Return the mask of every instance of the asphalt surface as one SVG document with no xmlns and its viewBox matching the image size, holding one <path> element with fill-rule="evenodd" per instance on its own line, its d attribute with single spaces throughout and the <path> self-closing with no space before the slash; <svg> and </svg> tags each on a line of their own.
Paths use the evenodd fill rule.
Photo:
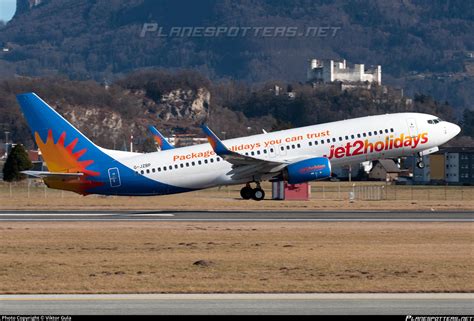
<svg viewBox="0 0 474 321">
<path fill-rule="evenodd" d="M 159 294 L 125 295 L 0 295 L 0 313 L 14 315 L 36 315 L 40 314 L 59 315 L 92 315 L 96 314 L 115 315 L 144 315 L 167 314 L 174 315 L 197 314 L 205 315 L 226 314 L 278 314 L 303 315 L 307 314 L 366 315 L 380 314 L 385 315 L 474 315 L 474 295 L 467 293 L 450 294 L 442 293 L 424 293 L 422 294 Z"/>
<path fill-rule="evenodd" d="M 280 221 L 287 222 L 293 221 L 298 222 L 474 222 L 474 212 L 440 212 L 434 211 L 426 212 L 402 211 L 398 212 L 392 211 L 269 211 L 0 211 L 0 222 L 25 221 L 35 222 L 40 221 L 46 222 L 53 221 L 171 221 L 202 221 L 207 222 L 211 221 L 222 222 L 276 222 Z"/>
</svg>

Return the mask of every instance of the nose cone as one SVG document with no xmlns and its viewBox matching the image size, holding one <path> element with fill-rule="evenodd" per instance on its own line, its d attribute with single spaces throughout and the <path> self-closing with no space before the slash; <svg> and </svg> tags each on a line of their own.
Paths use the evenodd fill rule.
<svg viewBox="0 0 474 321">
<path fill-rule="evenodd" d="M 460 126 L 457 125 L 453 123 L 450 123 L 449 130 L 450 135 L 453 137 L 457 136 L 461 131 L 461 130 Z"/>
</svg>

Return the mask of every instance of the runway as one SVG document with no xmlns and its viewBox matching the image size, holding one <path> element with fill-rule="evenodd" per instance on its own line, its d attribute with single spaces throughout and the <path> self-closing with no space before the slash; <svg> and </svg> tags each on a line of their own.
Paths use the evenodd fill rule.
<svg viewBox="0 0 474 321">
<path fill-rule="evenodd" d="M 199 314 L 204 315 L 227 314 L 271 314 L 306 315 L 310 314 L 337 315 L 350 315 L 354 314 L 365 315 L 379 314 L 384 315 L 474 315 L 474 294 L 464 293 L 380 294 L 370 294 L 169 294 L 103 295 L 0 295 L 0 311 L 4 314 L 19 315 L 17 314 L 30 315 L 46 314 L 53 315 L 92 315 L 96 314 L 127 315 L 152 315 L 156 314 L 171 315 Z"/>
<path fill-rule="evenodd" d="M 95 222 L 130 221 L 137 222 L 144 221 L 148 222 L 153 221 L 220 222 L 474 222 L 474 212 L 440 212 L 434 211 L 426 212 L 420 211 L 416 212 L 412 211 L 299 211 L 182 211 L 173 210 L 168 211 L 162 211 L 0 211 L 0 222 L 80 222 Z"/>
</svg>

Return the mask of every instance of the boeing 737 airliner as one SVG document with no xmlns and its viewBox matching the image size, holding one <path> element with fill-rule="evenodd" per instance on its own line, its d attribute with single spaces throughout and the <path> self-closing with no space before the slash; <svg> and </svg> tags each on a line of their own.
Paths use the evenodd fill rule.
<svg viewBox="0 0 474 321">
<path fill-rule="evenodd" d="M 27 93 L 16 96 L 36 142 L 41 151 L 49 171 L 26 171 L 27 174 L 42 178 L 47 186 L 51 188 L 73 191 L 84 195 L 93 194 L 135 196 L 144 196 L 180 193 L 224 185 L 242 184 L 241 196 L 245 199 L 263 200 L 265 194 L 259 185 L 263 181 L 284 180 L 294 184 L 328 178 L 331 174 L 331 166 L 340 166 L 378 159 L 417 155 L 419 167 L 423 167 L 422 156 L 438 151 L 438 147 L 456 136 L 460 131 L 460 127 L 431 115 L 416 113 L 399 113 L 365 117 L 292 129 L 221 141 L 207 126 L 202 127 L 210 143 L 186 147 L 176 148 L 168 146 L 159 152 L 143 154 L 110 150 L 99 147 L 92 142 L 34 93 Z M 158 133 L 158 140 L 165 140 Z M 252 189 L 251 184 L 257 185 Z"/>
</svg>

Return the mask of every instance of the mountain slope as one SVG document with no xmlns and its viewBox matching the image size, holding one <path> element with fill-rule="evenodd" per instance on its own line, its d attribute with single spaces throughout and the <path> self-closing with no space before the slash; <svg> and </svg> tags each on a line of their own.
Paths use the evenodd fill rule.
<svg viewBox="0 0 474 321">
<path fill-rule="evenodd" d="M 289 81 L 304 81 L 308 59 L 315 57 L 326 58 L 344 58 L 353 63 L 382 64 L 384 81 L 403 86 L 414 92 L 428 88 L 437 99 L 446 100 L 458 107 L 472 108 L 470 100 L 474 95 L 474 60 L 466 56 L 474 50 L 474 5 L 472 1 L 384 0 L 375 2 L 356 0 L 316 0 L 246 0 L 236 1 L 203 0 L 199 1 L 169 0 L 42 0 L 41 4 L 33 8 L 25 7 L 0 33 L 0 43 L 6 43 L 12 50 L 8 53 L 0 54 L 0 71 L 4 78 L 13 72 L 27 76 L 66 75 L 74 79 L 110 79 L 138 68 L 158 67 L 169 68 L 194 68 L 212 78 L 233 78 L 251 82 L 259 82 L 274 79 Z M 193 37 L 183 36 L 159 37 L 157 32 L 146 33 L 144 37 L 140 36 L 144 23 L 157 23 L 168 34 L 173 27 L 239 27 L 249 28 L 270 27 L 270 36 L 250 32 L 245 36 Z M 295 28 L 304 34 L 308 27 L 329 27 L 338 32 L 317 36 L 298 36 L 291 37 L 273 36 L 277 27 Z M 461 80 L 467 83 L 467 89 L 460 92 L 455 90 L 440 91 L 435 89 L 440 86 L 456 88 L 456 82 Z M 410 79 L 414 75 L 423 77 L 421 82 Z"/>
</svg>

